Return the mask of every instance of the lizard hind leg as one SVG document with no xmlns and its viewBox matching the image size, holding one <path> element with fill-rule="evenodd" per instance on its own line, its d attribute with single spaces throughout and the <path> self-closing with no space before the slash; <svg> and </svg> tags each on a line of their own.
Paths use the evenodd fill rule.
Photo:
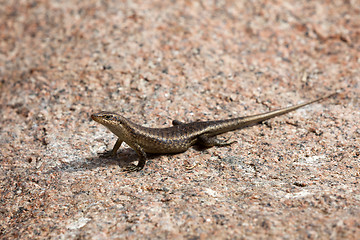
<svg viewBox="0 0 360 240">
<path fill-rule="evenodd" d="M 229 138 L 225 140 L 221 140 L 214 137 L 210 137 L 206 135 L 200 135 L 198 138 L 198 144 L 199 144 L 206 147 L 221 146 L 227 146 L 232 144 L 236 142 L 238 141 L 230 141 L 230 138 Z"/>
</svg>

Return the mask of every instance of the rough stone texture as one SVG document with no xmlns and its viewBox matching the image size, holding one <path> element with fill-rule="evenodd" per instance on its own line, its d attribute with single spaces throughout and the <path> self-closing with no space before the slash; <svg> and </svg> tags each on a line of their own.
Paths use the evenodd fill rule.
<svg viewBox="0 0 360 240">
<path fill-rule="evenodd" d="M 0 179 L 0 238 L 44 238 L 73 239 L 129 238 L 168 239 L 176 238 L 199 239 L 217 238 L 354 239 L 360 237 L 360 137 L 359 121 L 360 65 L 360 4 L 358 0 L 341 1 L 84 1 L 10 0 L 0 2 L 0 123 Z M 89 119 L 90 114 L 103 110 L 114 111 L 147 126 L 169 126 L 172 119 L 186 121 L 220 119 L 263 112 L 313 99 L 339 89 L 343 91 L 336 97 L 247 129 L 224 134 L 239 142 L 229 147 L 213 148 L 202 151 L 193 148 L 182 154 L 149 157 L 145 170 L 137 173 L 122 173 L 121 168 L 137 158 L 133 150 L 124 145 L 116 158 L 98 158 L 97 153 L 111 148 L 117 138 L 107 130 Z M 185 167 L 195 164 L 195 169 L 188 171 Z"/>
</svg>

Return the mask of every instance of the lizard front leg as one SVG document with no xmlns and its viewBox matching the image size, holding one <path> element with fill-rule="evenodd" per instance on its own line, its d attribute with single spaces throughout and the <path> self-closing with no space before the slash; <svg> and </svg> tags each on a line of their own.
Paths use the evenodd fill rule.
<svg viewBox="0 0 360 240">
<path fill-rule="evenodd" d="M 118 138 L 112 150 L 111 151 L 107 151 L 103 153 L 100 153 L 100 156 L 105 157 L 115 157 L 118 149 L 119 149 L 123 141 L 124 140 L 122 140 L 119 138 Z"/>
<path fill-rule="evenodd" d="M 130 164 L 132 165 L 123 168 L 123 171 L 128 172 L 140 171 L 140 170 L 144 168 L 146 161 L 146 157 L 147 157 L 145 152 L 141 147 L 140 145 L 134 142 L 125 142 L 133 149 L 134 149 L 139 156 L 139 158 L 138 165 Z"/>
</svg>

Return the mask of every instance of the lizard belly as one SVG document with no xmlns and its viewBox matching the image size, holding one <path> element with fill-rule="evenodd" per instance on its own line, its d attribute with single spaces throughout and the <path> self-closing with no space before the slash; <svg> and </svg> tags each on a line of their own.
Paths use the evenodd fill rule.
<svg viewBox="0 0 360 240">
<path fill-rule="evenodd" d="M 140 144 L 144 151 L 148 153 L 177 153 L 184 152 L 196 142 L 196 139 L 192 140 L 188 140 L 182 139 L 181 140 L 175 139 L 176 140 L 170 139 L 162 140 L 154 139 L 150 139 L 152 140 L 145 141 Z"/>
</svg>

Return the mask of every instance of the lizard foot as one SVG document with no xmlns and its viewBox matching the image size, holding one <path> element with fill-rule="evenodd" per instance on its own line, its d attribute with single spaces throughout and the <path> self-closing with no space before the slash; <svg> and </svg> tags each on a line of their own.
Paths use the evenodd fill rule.
<svg viewBox="0 0 360 240">
<path fill-rule="evenodd" d="M 127 172 L 136 172 L 141 170 L 142 168 L 142 167 L 132 164 L 128 166 L 127 166 L 122 169 L 122 171 Z"/>
<path fill-rule="evenodd" d="M 106 151 L 102 153 L 98 153 L 98 156 L 105 158 L 111 157 L 115 157 L 117 155 L 112 152 L 114 151 Z"/>
<path fill-rule="evenodd" d="M 191 166 L 190 164 L 185 165 L 185 169 L 187 170 L 191 170 L 198 166 L 199 164 L 199 162 L 196 163 Z"/>
<path fill-rule="evenodd" d="M 237 141 L 235 140 L 231 141 L 231 138 L 227 138 L 229 139 L 224 140 L 224 145 L 226 146 L 234 144 L 232 143 L 237 143 Z"/>
</svg>

